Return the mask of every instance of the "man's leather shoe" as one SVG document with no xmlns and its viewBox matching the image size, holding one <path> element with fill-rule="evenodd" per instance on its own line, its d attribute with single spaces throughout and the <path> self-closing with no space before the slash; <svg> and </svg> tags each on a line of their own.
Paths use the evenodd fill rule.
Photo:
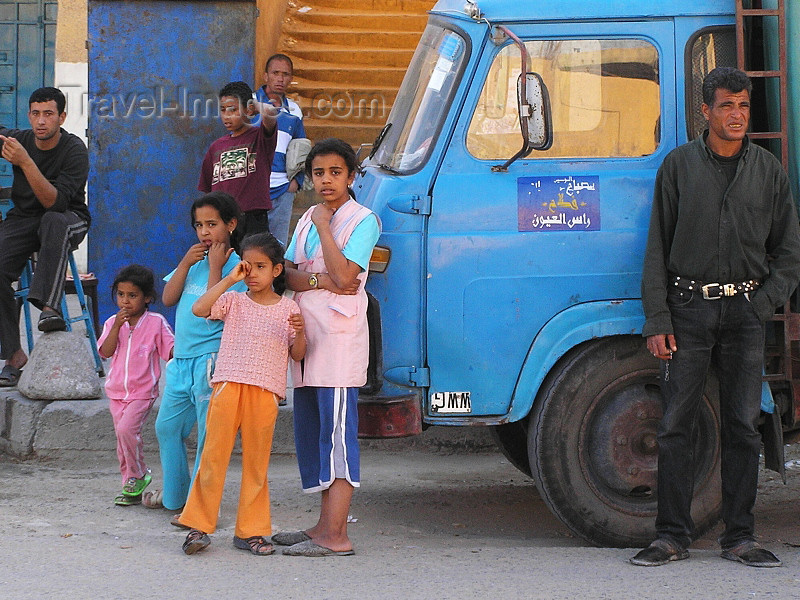
<svg viewBox="0 0 800 600">
<path fill-rule="evenodd" d="M 631 563 L 638 566 L 660 566 L 672 561 L 687 559 L 690 556 L 688 550 L 676 547 L 665 540 L 661 539 L 657 539 L 646 548 L 642 550 L 629 560 Z"/>
</svg>

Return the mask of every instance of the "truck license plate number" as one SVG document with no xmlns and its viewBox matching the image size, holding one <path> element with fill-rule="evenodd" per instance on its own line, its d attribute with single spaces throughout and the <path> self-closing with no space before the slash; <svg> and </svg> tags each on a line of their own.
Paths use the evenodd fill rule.
<svg viewBox="0 0 800 600">
<path fill-rule="evenodd" d="M 470 392 L 438 392 L 431 395 L 431 412 L 435 414 L 467 414 L 471 413 L 471 406 Z"/>
</svg>

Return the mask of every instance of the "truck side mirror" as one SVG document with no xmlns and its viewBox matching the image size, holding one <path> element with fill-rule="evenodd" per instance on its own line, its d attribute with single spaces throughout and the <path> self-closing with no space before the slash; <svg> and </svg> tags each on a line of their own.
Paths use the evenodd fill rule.
<svg viewBox="0 0 800 600">
<path fill-rule="evenodd" d="M 523 142 L 522 149 L 501 165 L 496 165 L 491 167 L 492 172 L 507 172 L 508 166 L 517 160 L 526 156 L 533 150 L 543 151 L 549 149 L 552 144 L 552 124 L 548 91 L 543 80 L 537 73 L 529 72 L 519 76 L 517 86 L 518 111 Z"/>
<path fill-rule="evenodd" d="M 549 149 L 552 144 L 552 126 L 550 109 L 549 96 L 546 86 L 540 75 L 536 73 L 530 72 L 524 75 L 524 85 L 522 74 L 519 76 L 517 89 L 519 117 L 522 133 L 528 147 L 528 151 L 533 150 L 543 151 Z"/>
</svg>

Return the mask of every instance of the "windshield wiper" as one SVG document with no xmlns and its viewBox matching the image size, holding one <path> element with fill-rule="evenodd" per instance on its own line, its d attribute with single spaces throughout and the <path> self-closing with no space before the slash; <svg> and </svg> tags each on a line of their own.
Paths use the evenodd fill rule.
<svg viewBox="0 0 800 600">
<path fill-rule="evenodd" d="M 370 159 L 374 156 L 385 137 L 393 124 L 390 122 L 384 126 L 375 139 L 371 150 L 367 158 Z"/>
<path fill-rule="evenodd" d="M 394 175 L 398 175 L 402 174 L 402 172 L 395 168 L 383 163 L 379 163 L 378 166 L 383 169 Z"/>
</svg>

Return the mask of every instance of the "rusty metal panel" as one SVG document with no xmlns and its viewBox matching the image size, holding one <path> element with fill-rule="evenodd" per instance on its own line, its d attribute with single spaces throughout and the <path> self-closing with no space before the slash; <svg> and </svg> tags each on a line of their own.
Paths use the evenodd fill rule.
<svg viewBox="0 0 800 600">
<path fill-rule="evenodd" d="M 360 400 L 358 404 L 358 415 L 359 419 L 358 434 L 359 438 L 389 438 L 404 437 L 421 434 L 422 430 L 421 398 L 416 393 L 411 395 L 377 399 L 369 401 Z"/>
<path fill-rule="evenodd" d="M 89 236 L 89 268 L 100 279 L 100 313 L 103 319 L 117 310 L 107 290 L 118 268 L 135 262 L 153 268 L 158 280 L 173 269 L 196 237 L 190 227 L 189 204 L 199 195 L 196 189 L 202 157 L 210 142 L 226 133 L 219 120 L 217 93 L 225 83 L 235 80 L 253 81 L 253 57 L 256 10 L 255 2 L 225 1 L 209 2 L 135 1 L 88 0 L 89 88 L 88 96 L 90 169 L 88 192 L 93 221 Z"/>
</svg>

